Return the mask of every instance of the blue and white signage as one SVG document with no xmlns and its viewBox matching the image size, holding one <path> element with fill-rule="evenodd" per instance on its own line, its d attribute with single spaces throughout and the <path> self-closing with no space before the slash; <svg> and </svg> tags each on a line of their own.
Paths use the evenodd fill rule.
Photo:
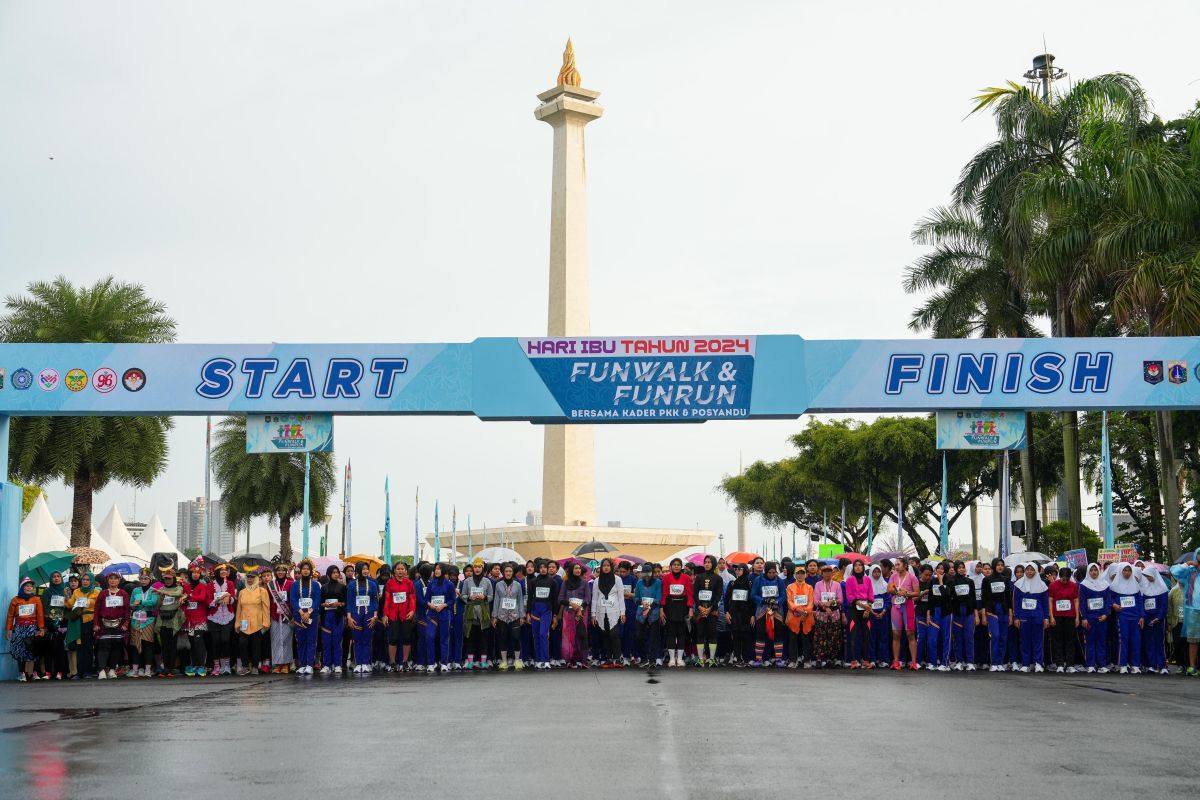
<svg viewBox="0 0 1200 800">
<path fill-rule="evenodd" d="M 1026 445 L 1026 435 L 1025 415 L 1023 411 L 969 410 L 961 411 L 940 411 L 936 412 L 937 448 L 941 450 L 958 449 L 1013 450 L 1023 449 Z"/>
<path fill-rule="evenodd" d="M 247 414 L 246 427 L 246 453 L 274 453 L 333 452 L 333 417 L 327 414 Z"/>
</svg>

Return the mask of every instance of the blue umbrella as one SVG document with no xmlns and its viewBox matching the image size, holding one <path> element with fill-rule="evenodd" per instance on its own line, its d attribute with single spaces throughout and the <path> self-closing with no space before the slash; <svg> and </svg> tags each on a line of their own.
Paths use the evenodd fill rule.
<svg viewBox="0 0 1200 800">
<path fill-rule="evenodd" d="M 107 565 L 103 570 L 101 574 L 107 574 L 115 572 L 123 576 L 138 574 L 142 567 L 138 564 L 134 562 L 118 562 Z"/>
</svg>

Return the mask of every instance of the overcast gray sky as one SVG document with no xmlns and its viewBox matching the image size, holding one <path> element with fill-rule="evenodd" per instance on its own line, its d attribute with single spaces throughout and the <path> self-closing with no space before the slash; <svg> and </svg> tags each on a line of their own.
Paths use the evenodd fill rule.
<svg viewBox="0 0 1200 800">
<path fill-rule="evenodd" d="M 992 135 L 989 117 L 965 117 L 979 88 L 1019 78 L 1044 40 L 1073 78 L 1122 70 L 1137 75 L 1164 117 L 1186 111 L 1200 94 L 1194 39 L 1200 15 L 1196 2 L 1076 2 L 940 3 L 686 2 L 157 2 L 61 3 L 5 3 L 0 27 L 0 294 L 57 274 L 85 284 L 107 274 L 143 283 L 179 319 L 179 341 L 466 341 L 482 335 L 539 335 L 545 332 L 551 130 L 531 116 L 537 93 L 553 86 L 566 36 L 573 35 L 584 86 L 601 91 L 606 116 L 588 128 L 592 330 L 600 334 L 797 333 L 809 338 L 903 337 L 913 300 L 900 290 L 901 271 L 917 253 L 908 236 L 915 219 L 946 198 L 961 166 Z M 384 475 L 390 475 L 399 551 L 408 552 L 415 486 L 421 485 L 424 529 L 432 524 L 432 499 L 492 525 L 540 504 L 541 432 L 531 425 L 458 418 L 339 418 L 338 461 L 354 460 L 356 539 L 382 528 Z M 634 525 L 706 528 L 734 535 L 734 513 L 712 487 L 739 462 L 783 457 L 800 421 L 603 427 L 596 432 L 598 517 Z M 172 436 L 170 468 L 137 502 L 140 519 L 157 510 L 173 535 L 176 500 L 203 494 L 203 418 L 180 418 Z M 114 501 L 129 516 L 132 490 L 114 485 L 96 498 L 97 524 Z M 60 520 L 70 511 L 69 490 L 51 486 L 51 508 Z M 764 528 L 751 524 L 751 546 L 762 547 Z"/>
</svg>

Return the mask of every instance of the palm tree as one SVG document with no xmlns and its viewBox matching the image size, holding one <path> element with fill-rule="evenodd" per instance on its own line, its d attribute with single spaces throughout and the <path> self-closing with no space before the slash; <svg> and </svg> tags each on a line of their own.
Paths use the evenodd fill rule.
<svg viewBox="0 0 1200 800">
<path fill-rule="evenodd" d="M 304 512 L 304 454 L 255 454 L 246 452 L 246 417 L 229 417 L 219 423 L 211 460 L 216 481 L 221 488 L 222 505 L 227 523 L 235 527 L 248 523 L 255 516 L 266 516 L 269 522 L 280 527 L 280 559 L 290 561 L 292 557 L 291 530 L 292 521 Z M 333 453 L 312 453 L 310 467 L 309 522 L 325 518 L 330 498 L 337 488 Z"/>
<path fill-rule="evenodd" d="M 150 484 L 165 468 L 168 450 L 166 433 L 173 425 L 167 417 L 17 417 L 12 420 L 8 470 L 17 479 L 28 484 L 60 480 L 74 487 L 70 540 L 73 547 L 90 544 L 93 494 L 113 480 L 138 487 Z M 50 282 L 31 282 L 26 296 L 11 296 L 5 299 L 6 315 L 0 318 L 0 340 L 10 343 L 157 343 L 174 341 L 175 321 L 165 313 L 165 305 L 148 297 L 142 285 L 118 282 L 108 276 L 91 287 L 76 287 L 61 276 Z"/>
<path fill-rule="evenodd" d="M 904 288 L 907 293 L 932 292 L 923 305 L 914 310 L 909 326 L 914 331 L 931 331 L 936 338 L 997 337 L 1029 338 L 1041 336 L 1032 321 L 1036 309 L 1027 288 L 1017 277 L 1015 247 L 1006 234 L 1006 228 L 993 217 L 986 221 L 970 209 L 954 206 L 937 208 L 917 224 L 912 235 L 914 242 L 934 248 L 906 270 Z M 1032 536 L 1036 528 L 1036 486 L 1032 452 L 1033 421 L 1031 412 L 1026 412 L 1027 445 L 1019 452 L 1021 481 L 1027 536 Z"/>
<path fill-rule="evenodd" d="M 964 168 L 954 194 L 957 203 L 975 208 L 981 217 L 1003 224 L 1010 243 L 1024 254 L 1042 236 L 1037 270 L 1026 257 L 1014 265 L 1014 275 L 1033 293 L 1043 296 L 1050 311 L 1053 335 L 1070 337 L 1089 334 L 1091 303 L 1080 303 L 1079 280 L 1087 259 L 1088 216 L 1076 213 L 1082 206 L 1055 202 L 1054 188 L 1078 178 L 1076 201 L 1087 201 L 1096 195 L 1085 190 L 1099 177 L 1080 170 L 1085 133 L 1092 126 L 1104 124 L 1117 129 L 1134 130 L 1146 116 L 1147 101 L 1139 83 L 1129 75 L 1113 73 L 1081 81 L 1060 95 L 1043 97 L 1010 81 L 1007 87 L 989 88 L 977 97 L 976 111 L 992 109 L 1000 138 L 977 154 Z M 1073 547 L 1082 541 L 1082 510 L 1077 411 L 1062 412 L 1064 478 L 1067 492 Z M 1069 231 L 1074 235 L 1049 237 L 1055 246 L 1047 247 L 1046 231 Z"/>
</svg>

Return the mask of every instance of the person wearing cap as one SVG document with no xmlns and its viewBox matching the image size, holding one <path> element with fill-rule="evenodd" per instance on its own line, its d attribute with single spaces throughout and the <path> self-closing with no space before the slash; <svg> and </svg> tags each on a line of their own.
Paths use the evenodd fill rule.
<svg viewBox="0 0 1200 800">
<path fill-rule="evenodd" d="M 269 592 L 260 584 L 260 574 L 266 576 L 270 572 L 264 567 L 259 570 L 251 570 L 246 573 L 245 586 L 237 593 L 236 610 L 233 624 L 237 635 L 240 664 L 237 674 L 241 676 L 250 674 L 256 670 L 264 674 L 269 671 L 263 663 L 265 654 L 264 633 L 269 630 L 271 622 L 271 612 Z"/>
<path fill-rule="evenodd" d="M 130 627 L 130 643 L 134 651 L 133 664 L 128 676 L 133 678 L 152 677 L 155 660 L 156 622 L 158 607 L 161 597 L 151 584 L 151 574 L 149 568 L 141 568 L 138 577 L 138 586 L 133 589 L 130 595 L 131 618 Z"/>
<path fill-rule="evenodd" d="M 271 621 L 270 636 L 272 673 L 285 674 L 290 671 L 293 659 L 293 630 L 291 624 L 291 609 L 289 599 L 289 592 L 292 585 L 292 579 L 288 577 L 288 565 L 278 562 L 273 569 L 273 577 L 266 583 L 271 605 Z"/>
<path fill-rule="evenodd" d="M 807 572 L 805 565 L 797 564 L 793 569 L 795 578 L 786 588 L 786 625 L 790 633 L 789 640 L 789 666 L 807 668 L 813 664 L 813 639 L 812 635 L 815 625 L 813 588 L 805 579 Z"/>
<path fill-rule="evenodd" d="M 212 676 L 232 674 L 231 662 L 234 652 L 234 618 L 237 591 L 234 581 L 229 578 L 234 568 L 228 564 L 220 564 L 213 569 L 213 578 L 210 583 L 212 595 L 209 606 L 208 627 L 212 649 L 210 655 L 213 665 Z"/>
<path fill-rule="evenodd" d="M 155 623 L 155 631 L 162 663 L 162 677 L 174 677 L 178 662 L 177 647 L 177 639 L 184 620 L 184 588 L 177 580 L 175 570 L 171 567 L 165 567 L 160 572 L 161 584 L 154 589 L 159 596 Z"/>
<path fill-rule="evenodd" d="M 17 594 L 10 602 L 6 617 L 5 629 L 9 644 L 10 655 L 17 663 L 20 671 L 18 680 L 22 682 L 34 679 L 35 639 L 44 635 L 45 623 L 43 608 L 36 595 L 33 581 L 27 577 L 21 579 Z"/>
<path fill-rule="evenodd" d="M 646 563 L 641 566 L 641 580 L 637 581 L 634 592 L 635 618 L 637 629 L 638 649 L 641 655 L 641 665 L 646 668 L 652 664 L 662 666 L 660 638 L 660 615 L 662 592 L 661 579 L 654 576 L 654 568 L 652 564 Z"/>
<path fill-rule="evenodd" d="M 115 571 L 110 571 L 103 576 L 106 585 L 99 598 L 93 623 L 93 635 L 97 642 L 98 679 L 113 679 L 117 677 L 116 669 L 122 665 L 125 642 L 128 634 L 130 618 L 129 596 L 121 587 L 121 575 Z"/>
</svg>

